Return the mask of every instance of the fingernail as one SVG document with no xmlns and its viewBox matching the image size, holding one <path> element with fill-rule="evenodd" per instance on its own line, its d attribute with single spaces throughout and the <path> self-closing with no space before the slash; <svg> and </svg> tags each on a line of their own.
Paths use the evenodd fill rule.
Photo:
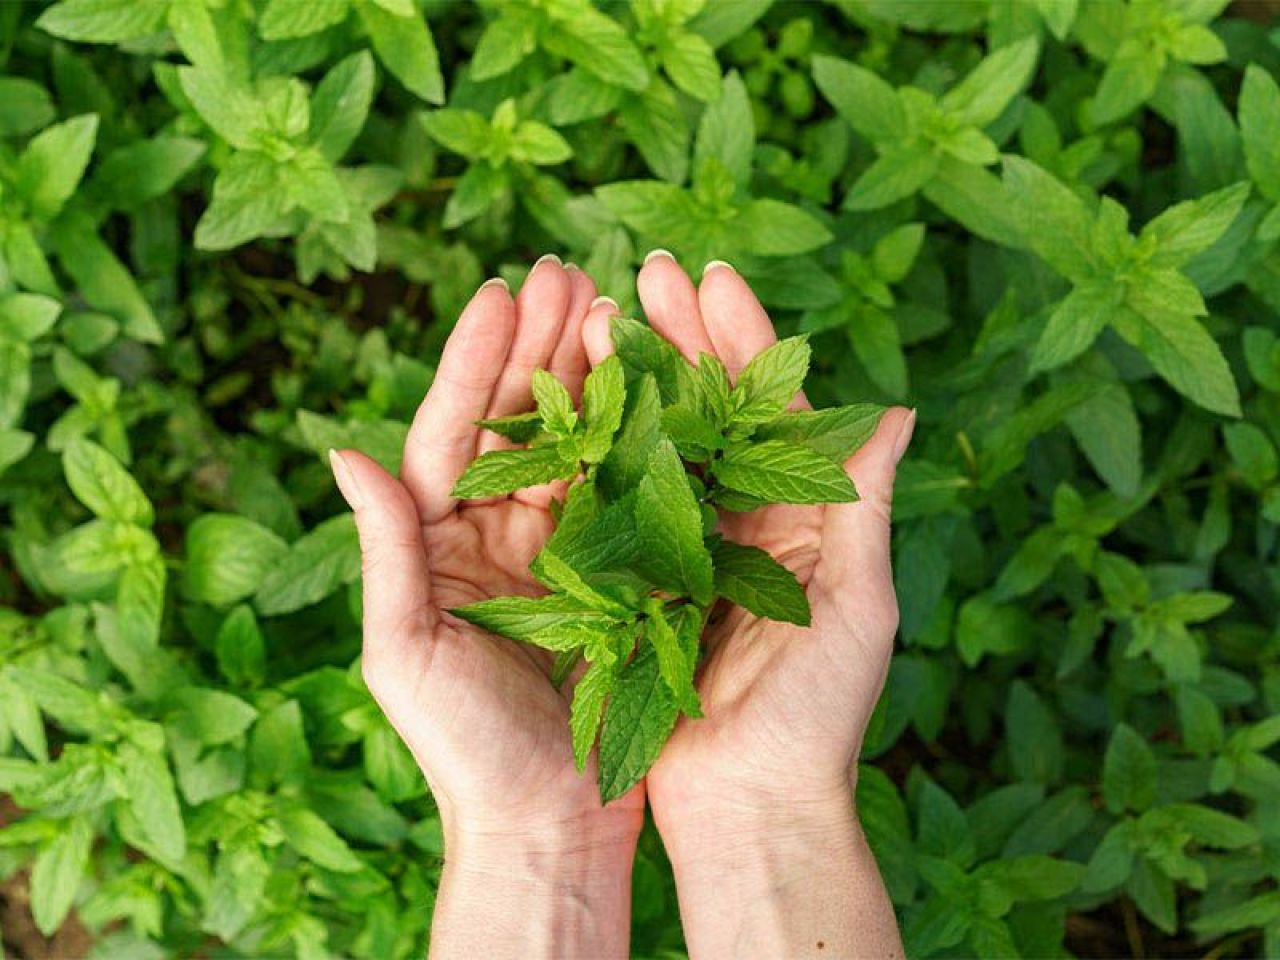
<svg viewBox="0 0 1280 960">
<path fill-rule="evenodd" d="M 358 509 L 361 504 L 360 490 L 350 466 L 342 455 L 335 449 L 329 449 L 328 456 L 336 484 L 345 499 L 352 510 Z"/>
<path fill-rule="evenodd" d="M 553 253 L 547 253 L 536 260 L 530 272 L 532 274 L 540 266 L 545 263 L 553 263 L 558 266 L 564 266 L 560 257 Z"/>
<path fill-rule="evenodd" d="M 707 262 L 703 269 L 702 274 L 704 278 L 707 273 L 716 268 L 724 268 L 732 272 L 736 272 L 732 265 L 722 260 L 712 260 Z"/>
<path fill-rule="evenodd" d="M 893 454 L 895 465 L 901 460 L 907 449 L 912 437 L 918 412 L 913 408 L 903 422 L 895 441 Z"/>
<path fill-rule="evenodd" d="M 596 297 L 589 306 L 589 310 L 594 310 L 599 307 L 606 305 L 610 306 L 615 314 L 619 312 L 619 307 L 615 300 L 608 296 L 602 295 Z"/>
<path fill-rule="evenodd" d="M 487 280 L 478 287 L 478 292 L 493 287 L 500 287 L 509 293 L 509 286 L 505 279 L 496 276 Z"/>
<path fill-rule="evenodd" d="M 580 268 L 576 264 L 572 262 L 567 262 L 563 265 L 566 272 L 579 272 Z"/>
<path fill-rule="evenodd" d="M 676 257 L 669 251 L 662 248 L 655 248 L 646 255 L 643 261 L 645 265 L 658 258 L 665 258 L 674 261 Z"/>
</svg>

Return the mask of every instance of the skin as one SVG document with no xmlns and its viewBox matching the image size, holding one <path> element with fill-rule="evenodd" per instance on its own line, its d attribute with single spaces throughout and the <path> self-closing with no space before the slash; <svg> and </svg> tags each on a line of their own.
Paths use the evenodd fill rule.
<svg viewBox="0 0 1280 960">
<path fill-rule="evenodd" d="M 811 628 L 761 621 L 734 607 L 713 621 L 705 636 L 708 652 L 698 683 L 706 718 L 682 721 L 645 782 L 605 808 L 598 799 L 594 756 L 581 777 L 574 769 L 568 722 L 573 683 L 558 692 L 549 683 L 550 655 L 481 631 L 449 615 L 446 608 L 500 595 L 540 592 L 526 567 L 553 528 L 548 504 L 564 490 L 562 483 L 484 501 L 455 502 L 448 494 L 471 458 L 506 442 L 475 427 L 474 420 L 530 409 L 532 371 L 547 367 L 577 395 L 587 370 L 610 353 L 608 318 L 618 312 L 582 272 L 543 257 L 513 300 L 501 281 L 488 281 L 464 309 L 407 439 L 400 481 L 354 450 L 333 454 L 334 477 L 356 516 L 364 561 L 364 675 L 369 688 L 416 758 L 441 809 L 447 859 L 433 919 L 431 949 L 435 956 L 626 956 L 629 934 L 631 865 L 647 796 L 675 869 L 681 912 L 691 956 L 902 956 L 895 920 L 852 804 L 857 751 L 887 670 L 898 615 L 889 563 L 889 508 L 895 466 L 909 440 L 915 415 L 901 408 L 888 411 L 872 439 L 846 465 L 863 498 L 858 503 L 820 507 L 777 506 L 723 520 L 725 536 L 767 549 L 797 574 L 814 608 Z M 697 288 L 669 255 L 657 251 L 639 272 L 638 289 L 649 323 L 693 361 L 702 351 L 717 353 L 733 374 L 775 339 L 772 324 L 745 282 L 729 266 L 710 264 Z"/>
</svg>

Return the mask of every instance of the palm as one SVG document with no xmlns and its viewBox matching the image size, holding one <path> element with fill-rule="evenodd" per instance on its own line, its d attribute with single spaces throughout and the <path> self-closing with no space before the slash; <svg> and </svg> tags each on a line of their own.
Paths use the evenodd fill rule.
<svg viewBox="0 0 1280 960">
<path fill-rule="evenodd" d="M 707 652 L 698 682 L 705 717 L 681 719 L 647 778 L 647 791 L 661 822 L 675 810 L 708 808 L 768 790 L 793 790 L 807 778 L 810 786 L 845 790 L 862 735 L 885 676 L 897 614 L 888 562 L 888 493 L 891 488 L 894 438 L 907 411 L 898 411 L 850 465 L 865 500 L 859 503 L 816 507 L 776 506 L 721 518 L 721 532 L 730 540 L 761 547 L 791 569 L 807 592 L 813 619 L 808 628 L 756 618 L 737 606 L 716 611 L 704 636 Z M 775 339 L 771 323 L 741 278 L 728 269 L 709 273 L 697 291 L 673 260 L 651 261 L 640 274 L 640 295 L 650 322 L 692 361 L 702 352 L 717 354 L 734 373 Z M 589 325 L 586 334 L 591 359 L 598 363 L 607 347 L 600 328 Z"/>
<path fill-rule="evenodd" d="M 532 275 L 514 304 L 504 291 L 482 290 L 463 314 L 407 441 L 401 485 L 361 460 L 362 483 L 381 483 L 384 502 L 395 501 L 398 525 L 383 536 L 396 549 L 365 549 L 366 619 L 365 673 L 374 694 L 424 770 L 437 801 L 454 809 L 495 809 L 512 826 L 534 822 L 549 810 L 586 811 L 599 806 L 593 766 L 580 775 L 575 769 L 568 722 L 571 685 L 560 691 L 550 685 L 550 654 L 496 637 L 447 614 L 449 609 L 497 596 L 539 592 L 527 566 L 555 526 L 548 505 L 558 489 L 542 488 L 491 501 L 460 503 L 448 496 L 454 482 L 471 458 L 502 441 L 475 428 L 476 418 L 513 413 L 530 405 L 529 378 L 534 368 L 549 367 L 572 388 L 579 388 L 587 366 L 579 329 L 595 290 L 584 276 L 550 265 Z M 639 790 L 626 799 L 623 808 L 643 806 Z"/>
</svg>

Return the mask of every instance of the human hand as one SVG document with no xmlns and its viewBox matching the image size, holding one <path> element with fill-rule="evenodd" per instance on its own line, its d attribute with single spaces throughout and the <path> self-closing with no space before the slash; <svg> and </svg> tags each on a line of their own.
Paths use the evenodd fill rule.
<svg viewBox="0 0 1280 960">
<path fill-rule="evenodd" d="M 447 863 L 433 926 L 433 952 L 445 943 L 483 942 L 486 955 L 503 954 L 502 917 L 526 934 L 537 918 L 514 907 L 511 883 L 528 869 L 531 887 L 541 893 L 589 888 L 595 907 L 576 906 L 593 925 L 612 920 L 608 941 L 582 945 L 588 953 L 617 953 L 618 919 L 625 952 L 631 861 L 643 817 L 642 786 L 605 808 L 600 804 L 593 764 L 580 776 L 574 765 L 568 721 L 572 684 L 559 691 L 550 684 L 551 658 L 545 651 L 494 636 L 448 615 L 445 610 L 495 596 L 540 592 L 527 567 L 554 527 L 548 506 L 563 484 L 516 492 L 513 496 L 460 503 L 449 492 L 473 456 L 506 443 L 474 425 L 477 419 L 519 412 L 531 406 L 531 372 L 548 368 L 576 394 L 588 369 L 580 331 L 596 293 L 587 275 L 543 257 L 513 300 L 501 280 L 485 283 L 465 308 L 443 352 L 436 376 L 407 436 L 400 482 L 356 450 L 332 455 L 335 479 L 355 514 L 363 555 L 364 623 L 363 671 L 368 687 L 418 762 L 441 811 Z M 483 915 L 483 900 L 505 891 L 499 918 Z"/>
<path fill-rule="evenodd" d="M 853 863 L 876 870 L 854 821 L 852 791 L 857 758 L 866 726 L 884 683 L 898 619 L 889 555 L 890 502 L 896 465 L 910 440 L 914 412 L 896 407 L 885 414 L 875 434 L 847 464 L 861 497 L 858 502 L 815 506 L 773 505 L 750 513 L 722 515 L 721 528 L 727 539 L 762 547 L 795 573 L 811 601 L 812 621 L 808 628 L 757 618 L 738 606 L 728 610 L 703 634 L 707 650 L 698 684 L 704 718 L 682 718 L 646 778 L 649 802 L 675 867 L 690 946 L 714 956 L 733 946 L 697 924 L 705 897 L 726 903 L 725 877 L 745 878 L 757 866 L 767 908 L 779 909 L 777 868 L 791 860 L 803 874 L 794 878 L 812 884 L 822 863 L 838 862 L 842 847 Z M 694 363 L 701 352 L 715 353 L 735 376 L 750 359 L 776 340 L 771 322 L 743 279 L 727 265 L 711 265 L 697 289 L 672 258 L 651 254 L 638 279 L 638 291 L 650 325 Z M 611 350 L 607 317 L 592 315 L 583 329 L 591 363 L 599 363 Z M 876 877 L 873 885 L 883 934 L 892 941 L 897 935 Z M 843 940 L 873 953 L 889 941 Z M 784 937 L 775 945 L 792 953 L 801 945 Z M 826 944 L 839 948 L 839 933 L 828 932 Z M 803 842 L 785 848 L 793 831 Z M 767 954 L 764 942 L 749 940 Z M 709 881 L 700 891 L 698 876 Z M 799 395 L 794 406 L 808 405 Z"/>
</svg>

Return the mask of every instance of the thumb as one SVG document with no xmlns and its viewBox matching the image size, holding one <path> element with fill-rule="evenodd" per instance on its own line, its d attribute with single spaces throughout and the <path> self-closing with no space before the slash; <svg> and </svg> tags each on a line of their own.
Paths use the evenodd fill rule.
<svg viewBox="0 0 1280 960">
<path fill-rule="evenodd" d="M 437 624 L 437 614 L 431 603 L 430 577 L 418 511 L 407 489 L 370 458 L 354 450 L 330 451 L 329 457 L 337 486 L 353 511 L 361 544 L 363 580 L 363 642 L 362 667 L 366 685 L 380 702 L 398 699 L 398 690 L 408 690 L 426 664 L 428 637 Z"/>
<path fill-rule="evenodd" d="M 871 616 L 890 638 L 896 630 L 897 611 L 890 560 L 890 523 L 893 489 L 897 466 L 911 439 L 916 419 L 915 411 L 896 406 L 884 414 L 874 434 L 845 465 L 860 495 L 859 501 L 828 506 L 825 515 L 822 546 L 823 585 L 831 597 L 847 599 L 855 604 L 862 617 Z M 857 584 L 858 590 L 850 589 L 849 584 Z"/>
</svg>

